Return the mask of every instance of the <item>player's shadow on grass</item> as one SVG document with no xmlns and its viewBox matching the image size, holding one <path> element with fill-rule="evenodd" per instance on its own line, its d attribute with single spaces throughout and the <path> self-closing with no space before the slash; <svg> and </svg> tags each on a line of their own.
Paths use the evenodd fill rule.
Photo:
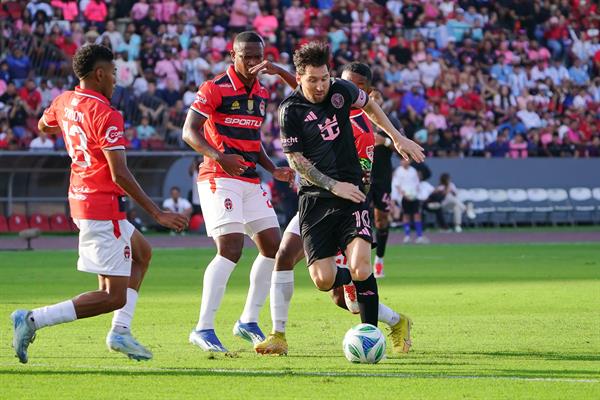
<svg viewBox="0 0 600 400">
<path fill-rule="evenodd" d="M 493 357 L 519 358 L 536 359 L 542 359 L 554 361 L 600 361 L 600 354 L 565 354 L 549 352 L 504 352 L 500 351 L 498 352 L 468 352 L 452 353 L 461 356 L 465 355 L 469 356 L 469 355 Z"/>
</svg>

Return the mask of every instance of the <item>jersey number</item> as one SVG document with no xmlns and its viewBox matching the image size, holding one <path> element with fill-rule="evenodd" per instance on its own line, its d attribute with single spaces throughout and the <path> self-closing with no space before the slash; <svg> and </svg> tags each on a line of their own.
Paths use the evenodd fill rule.
<svg viewBox="0 0 600 400">
<path fill-rule="evenodd" d="M 74 163 L 83 168 L 88 168 L 91 164 L 91 158 L 87 146 L 87 139 L 84 131 L 77 125 L 73 125 L 69 126 L 69 122 L 63 120 L 63 130 L 68 152 Z"/>
</svg>

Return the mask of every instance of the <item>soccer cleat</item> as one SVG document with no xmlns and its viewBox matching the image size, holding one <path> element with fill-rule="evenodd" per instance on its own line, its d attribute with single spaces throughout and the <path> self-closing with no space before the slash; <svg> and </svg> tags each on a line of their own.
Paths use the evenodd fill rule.
<svg viewBox="0 0 600 400">
<path fill-rule="evenodd" d="M 351 283 L 347 285 L 343 285 L 344 298 L 346 306 L 350 312 L 357 315 L 360 311 L 359 305 L 358 305 L 356 289 L 355 285 L 351 281 Z"/>
<path fill-rule="evenodd" d="M 420 236 L 422 237 L 418 237 L 415 241 L 416 244 L 429 244 L 430 242 L 429 238 L 428 238 L 424 236 Z"/>
<path fill-rule="evenodd" d="M 385 276 L 384 271 L 384 266 L 383 261 L 377 261 L 374 265 L 374 277 L 377 278 L 382 278 Z"/>
<path fill-rule="evenodd" d="M 120 352 L 128 356 L 128 358 L 138 361 L 143 361 L 152 359 L 153 356 L 151 352 L 142 345 L 129 333 L 118 333 L 110 330 L 106 338 L 106 343 L 109 351 Z"/>
<path fill-rule="evenodd" d="M 390 331 L 389 336 L 392 343 L 392 348 L 394 353 L 408 353 L 412 345 L 410 333 L 412 325 L 411 319 L 407 315 L 400 314 L 400 318 L 399 322 L 394 325 L 390 327 Z"/>
<path fill-rule="evenodd" d="M 259 343 L 254 346 L 256 353 L 261 354 L 287 355 L 288 351 L 288 347 L 287 342 L 285 338 L 285 333 L 281 332 L 275 332 L 270 334 L 269 334 L 267 338 L 263 341 Z"/>
<path fill-rule="evenodd" d="M 475 219 L 477 216 L 474 206 L 472 202 L 470 202 L 466 204 L 466 214 L 469 219 Z"/>
<path fill-rule="evenodd" d="M 239 337 L 250 342 L 254 345 L 260 343 L 266 339 L 263 333 L 256 322 L 244 323 L 238 320 L 235 324 L 233 330 L 234 335 Z"/>
<path fill-rule="evenodd" d="M 461 233 L 463 231 L 461 226 L 460 225 L 456 225 L 454 229 L 455 232 L 457 233 Z"/>
<path fill-rule="evenodd" d="M 18 358 L 21 363 L 28 363 L 28 356 L 27 351 L 29 344 L 33 342 L 35 338 L 35 334 L 36 330 L 32 322 L 28 320 L 31 313 L 29 310 L 15 310 L 10 317 L 14 327 L 13 342 L 13 347 Z"/>
<path fill-rule="evenodd" d="M 403 240 L 403 243 L 406 244 L 410 243 L 411 239 L 411 237 L 409 236 L 405 236 Z"/>
<path fill-rule="evenodd" d="M 189 342 L 201 348 L 205 351 L 214 352 L 228 352 L 228 350 L 223 346 L 218 338 L 215 333 L 214 329 L 206 329 L 204 330 L 192 331 L 189 336 Z"/>
</svg>

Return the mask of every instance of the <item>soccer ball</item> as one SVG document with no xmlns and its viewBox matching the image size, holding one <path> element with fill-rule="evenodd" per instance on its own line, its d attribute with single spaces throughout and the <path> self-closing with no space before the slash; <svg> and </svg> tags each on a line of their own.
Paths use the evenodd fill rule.
<svg viewBox="0 0 600 400">
<path fill-rule="evenodd" d="M 385 338 L 380 329 L 370 324 L 363 323 L 353 327 L 347 331 L 344 337 L 343 344 L 343 349 L 345 356 L 350 362 L 357 363 L 368 363 L 372 364 L 377 363 L 385 356 L 386 343 Z"/>
</svg>

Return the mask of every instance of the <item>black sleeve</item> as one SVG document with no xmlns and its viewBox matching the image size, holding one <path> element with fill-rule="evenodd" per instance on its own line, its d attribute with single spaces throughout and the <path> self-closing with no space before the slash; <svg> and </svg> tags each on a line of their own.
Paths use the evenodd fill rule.
<svg viewBox="0 0 600 400">
<path fill-rule="evenodd" d="M 369 97 L 367 93 L 361 89 L 360 89 L 352 82 L 341 79 L 337 79 L 333 85 L 339 85 L 339 91 L 344 94 L 345 100 L 349 102 L 351 108 L 362 108 L 369 102 Z"/>
<path fill-rule="evenodd" d="M 284 103 L 280 105 L 279 110 L 280 138 L 284 153 L 302 152 L 303 148 L 302 141 L 302 125 L 298 123 L 298 119 L 293 117 L 295 116 L 294 110 L 290 103 Z"/>
</svg>

